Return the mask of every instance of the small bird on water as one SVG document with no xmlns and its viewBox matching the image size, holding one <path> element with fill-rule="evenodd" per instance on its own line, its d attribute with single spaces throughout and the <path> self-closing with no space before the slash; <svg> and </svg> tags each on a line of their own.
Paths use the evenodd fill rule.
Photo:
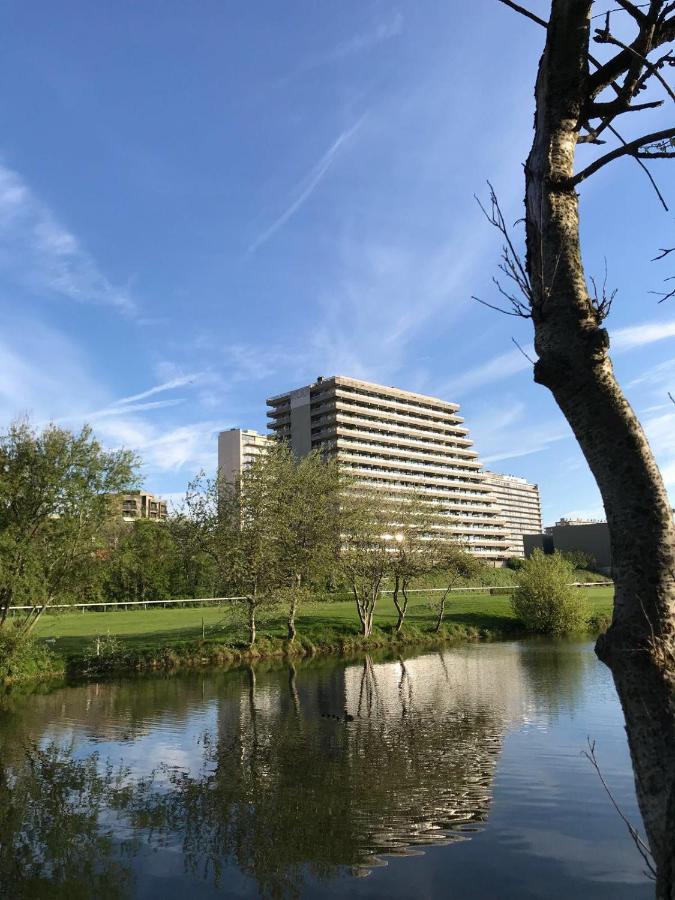
<svg viewBox="0 0 675 900">
<path fill-rule="evenodd" d="M 340 715 L 329 713 L 322 713 L 320 717 L 331 719 L 338 721 L 354 721 L 354 716 L 348 713 L 349 712 L 345 709 L 342 715 Z"/>
</svg>

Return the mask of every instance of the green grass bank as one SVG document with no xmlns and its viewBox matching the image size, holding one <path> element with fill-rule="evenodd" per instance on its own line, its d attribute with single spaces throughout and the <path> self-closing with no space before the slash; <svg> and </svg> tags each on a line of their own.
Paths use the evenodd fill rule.
<svg viewBox="0 0 675 900">
<path fill-rule="evenodd" d="M 447 602 L 445 624 L 439 635 L 432 632 L 436 614 L 430 604 L 430 594 L 412 594 L 403 633 L 395 634 L 396 615 L 390 596 L 383 595 L 376 611 L 374 634 L 366 640 L 361 636 L 354 604 L 349 599 L 306 603 L 297 619 L 298 639 L 292 647 L 287 643 L 284 610 L 276 610 L 260 617 L 257 646 L 251 650 L 245 645 L 243 627 L 229 606 L 152 607 L 102 612 L 85 611 L 50 613 L 42 617 L 35 634 L 38 644 L 50 648 L 54 658 L 53 670 L 92 676 L 112 672 L 204 666 L 284 656 L 302 656 L 320 653 L 347 653 L 387 648 L 395 650 L 411 645 L 432 648 L 457 640 L 486 640 L 520 636 L 524 633 L 521 623 L 513 615 L 508 594 L 496 595 L 485 592 L 451 594 Z M 610 617 L 614 590 L 610 587 L 579 588 L 589 617 Z M 97 637 L 100 641 L 96 656 Z"/>
</svg>

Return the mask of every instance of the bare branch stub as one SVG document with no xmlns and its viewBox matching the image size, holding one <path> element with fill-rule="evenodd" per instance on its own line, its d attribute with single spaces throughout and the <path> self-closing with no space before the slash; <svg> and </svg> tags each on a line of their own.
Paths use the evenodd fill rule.
<svg viewBox="0 0 675 900">
<path fill-rule="evenodd" d="M 608 291 L 607 284 L 608 273 L 607 266 L 607 260 L 605 259 L 603 282 L 599 290 L 595 278 L 591 275 L 589 279 L 593 288 L 593 296 L 589 297 L 595 316 L 597 325 L 600 325 L 610 314 L 613 301 L 619 289 Z"/>
<path fill-rule="evenodd" d="M 494 276 L 493 281 L 499 293 L 507 302 L 507 308 L 494 305 L 474 296 L 473 299 L 486 306 L 508 315 L 524 318 L 530 318 L 536 301 L 524 263 L 516 250 L 492 184 L 488 181 L 490 205 L 489 211 L 477 196 L 475 198 L 481 210 L 490 224 L 501 234 L 504 242 L 501 249 L 501 257 L 498 268 L 515 287 L 510 290 L 505 289 L 499 279 Z"/>
</svg>

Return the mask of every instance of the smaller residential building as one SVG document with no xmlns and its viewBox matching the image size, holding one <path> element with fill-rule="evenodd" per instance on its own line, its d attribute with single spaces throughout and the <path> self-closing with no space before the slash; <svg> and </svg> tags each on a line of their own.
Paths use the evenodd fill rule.
<svg viewBox="0 0 675 900">
<path fill-rule="evenodd" d="M 520 477 L 486 471 L 484 477 L 485 483 L 489 485 L 494 498 L 501 512 L 501 517 L 505 524 L 507 537 L 509 541 L 507 555 L 521 558 L 525 557 L 524 535 L 541 532 L 542 528 L 540 495 L 538 486 Z"/>
<path fill-rule="evenodd" d="M 166 519 L 168 514 L 166 501 L 161 498 L 147 492 L 138 490 L 121 495 L 120 500 L 122 518 L 126 521 L 133 521 L 140 518 L 159 520 Z"/>
<path fill-rule="evenodd" d="M 246 466 L 257 456 L 264 451 L 274 439 L 251 429 L 233 428 L 220 432 L 218 438 L 218 470 L 222 477 L 229 482 L 233 483 Z"/>
</svg>

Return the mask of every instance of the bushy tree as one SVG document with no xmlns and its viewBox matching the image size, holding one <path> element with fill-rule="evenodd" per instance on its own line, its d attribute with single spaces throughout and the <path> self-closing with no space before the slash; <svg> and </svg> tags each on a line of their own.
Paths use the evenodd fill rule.
<svg viewBox="0 0 675 900">
<path fill-rule="evenodd" d="M 408 493 L 387 504 L 390 520 L 390 533 L 385 537 L 389 542 L 389 570 L 393 583 L 392 599 L 397 612 L 396 632 L 400 632 L 407 613 L 409 601 L 409 589 L 416 580 L 433 571 L 437 567 L 440 547 L 435 528 L 439 523 L 439 517 L 428 500 L 422 495 L 415 493 Z"/>
<path fill-rule="evenodd" d="M 354 598 L 363 636 L 368 637 L 372 632 L 374 612 L 382 590 L 384 581 L 392 567 L 391 549 L 392 531 L 392 517 L 381 491 L 353 485 L 343 495 L 341 505 L 340 548 L 340 573 L 352 593 Z"/>
<path fill-rule="evenodd" d="M 447 599 L 452 590 L 460 584 L 474 578 L 481 572 L 481 562 L 457 542 L 437 539 L 431 551 L 432 555 L 433 571 L 438 572 L 444 584 L 442 591 L 432 595 L 431 606 L 436 610 L 435 633 L 439 632 L 443 623 Z"/>
<path fill-rule="evenodd" d="M 37 431 L 25 421 L 16 421 L 0 437 L 0 627 L 4 626 L 11 605 L 28 605 L 33 608 L 22 624 L 24 633 L 30 632 L 43 612 L 57 597 L 75 592 L 86 582 L 98 560 L 102 528 L 116 513 L 112 497 L 135 487 L 138 482 L 136 471 L 137 462 L 130 452 L 122 450 L 107 452 L 96 440 L 87 425 L 77 434 L 53 425 Z"/>
<path fill-rule="evenodd" d="M 258 612 L 261 606 L 271 607 L 287 600 L 288 637 L 292 641 L 296 635 L 295 617 L 306 592 L 334 569 L 339 543 L 339 481 L 336 463 L 324 462 L 316 452 L 297 460 L 286 443 L 279 442 L 257 457 L 242 471 L 234 485 L 221 478 L 213 480 L 197 479 L 188 490 L 183 526 L 195 534 L 197 545 L 212 558 L 223 583 L 243 597 L 246 606 L 249 644 L 255 643 Z"/>
<path fill-rule="evenodd" d="M 585 618 L 579 595 L 578 589 L 571 585 L 574 571 L 572 564 L 559 553 L 546 555 L 537 549 L 520 570 L 520 583 L 512 598 L 512 607 L 515 614 L 529 630 L 535 633 L 558 636 L 583 630 Z"/>
<path fill-rule="evenodd" d="M 324 460 L 319 452 L 313 452 L 300 459 L 296 458 L 287 444 L 280 442 L 269 450 L 258 464 L 268 471 L 270 483 L 276 495 L 273 505 L 275 512 L 274 518 L 269 524 L 273 528 L 280 573 L 288 600 L 287 609 L 288 638 L 292 641 L 296 636 L 295 619 L 301 603 L 311 589 L 327 579 L 335 569 L 339 548 L 340 481 L 336 460 Z"/>
<path fill-rule="evenodd" d="M 114 523 L 113 530 L 109 534 L 109 547 L 106 552 L 104 591 L 106 598 L 119 601 L 131 601 L 164 600 L 172 597 L 172 581 L 175 551 L 175 543 L 171 530 L 165 522 L 140 519 L 130 523 L 121 521 Z"/>
</svg>

